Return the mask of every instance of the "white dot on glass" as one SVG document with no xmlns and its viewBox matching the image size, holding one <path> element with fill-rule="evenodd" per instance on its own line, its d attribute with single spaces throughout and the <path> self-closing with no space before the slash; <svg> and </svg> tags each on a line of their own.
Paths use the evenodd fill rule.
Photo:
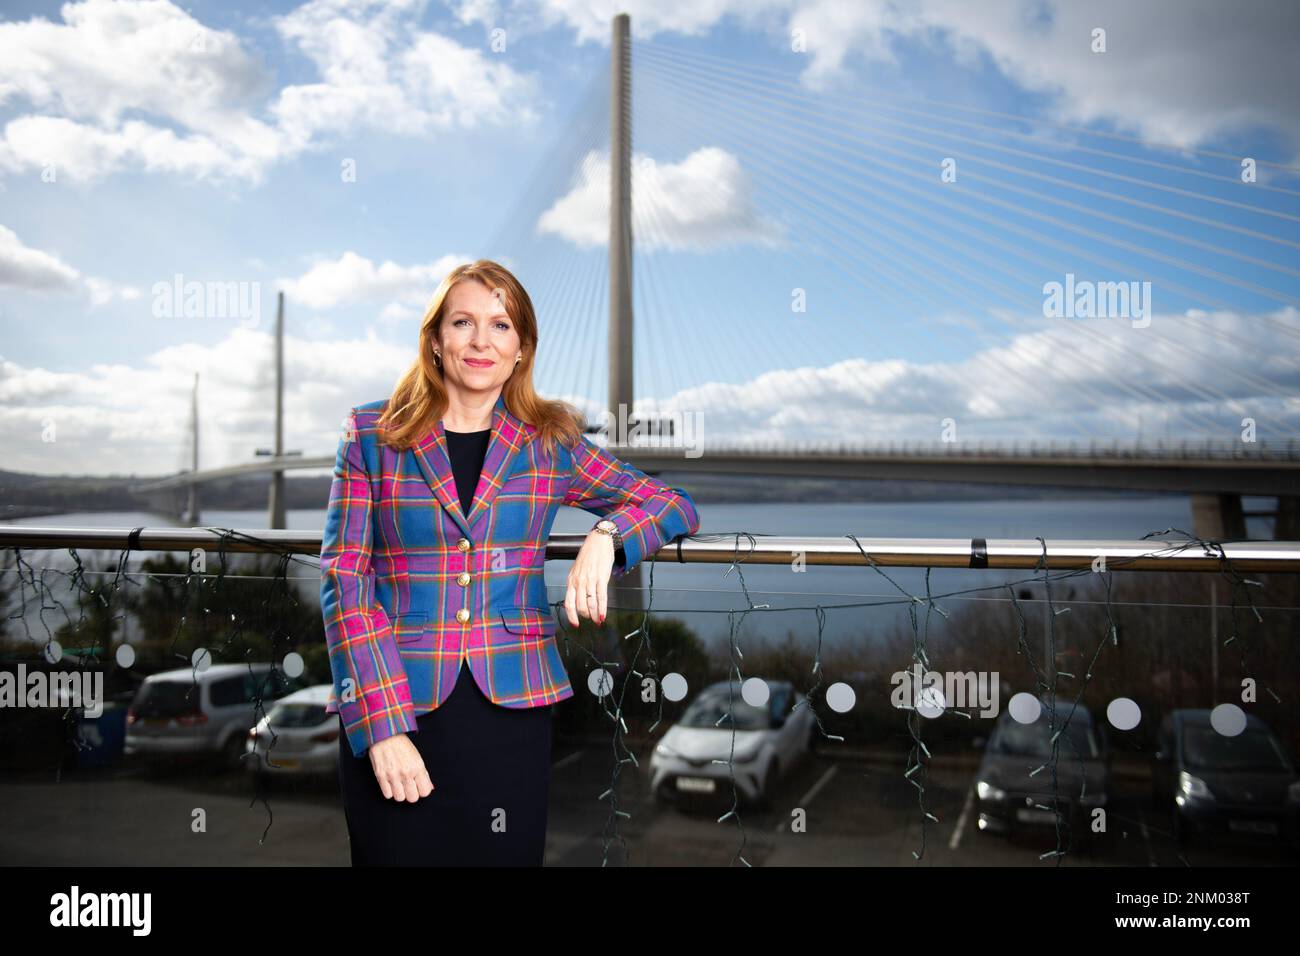
<svg viewBox="0 0 1300 956">
<path fill-rule="evenodd" d="M 284 656 L 282 667 L 286 675 L 291 678 L 296 678 L 301 676 L 305 668 L 304 661 L 301 655 L 296 652 L 290 652 Z"/>
<path fill-rule="evenodd" d="M 1246 726 L 1247 721 L 1245 712 L 1237 705 L 1230 703 L 1217 705 L 1211 712 L 1210 721 L 1213 729 L 1223 736 L 1234 737 L 1242 733 Z"/>
<path fill-rule="evenodd" d="M 842 682 L 837 682 L 828 688 L 825 695 L 825 699 L 828 706 L 837 713 L 847 713 L 854 707 L 856 700 L 855 692 L 849 684 Z"/>
<path fill-rule="evenodd" d="M 60 644 L 54 640 L 50 640 L 44 648 L 44 656 L 47 662 L 52 663 L 56 663 L 61 660 L 62 654 L 62 649 Z"/>
<path fill-rule="evenodd" d="M 613 687 L 612 675 L 606 670 L 602 668 L 598 668 L 589 672 L 587 683 L 590 692 L 597 697 L 603 697 L 610 693 Z"/>
<path fill-rule="evenodd" d="M 195 648 L 191 658 L 192 667 L 199 671 L 205 671 L 211 664 L 211 657 L 208 651 L 204 648 Z"/>
<path fill-rule="evenodd" d="M 931 685 L 922 688 L 916 696 L 915 705 L 917 710 L 922 716 L 932 719 L 941 716 L 945 710 L 946 702 L 942 691 L 939 687 Z"/>
<path fill-rule="evenodd" d="M 1131 698 L 1121 697 L 1111 701 L 1107 708 L 1107 719 L 1116 729 L 1125 731 L 1134 729 L 1140 722 L 1141 716 L 1140 708 Z"/>
<path fill-rule="evenodd" d="M 688 683 L 685 677 L 679 673 L 674 672 L 666 675 L 661 679 L 661 686 L 664 698 L 671 701 L 679 701 L 685 698 L 688 691 Z"/>
<path fill-rule="evenodd" d="M 124 668 L 130 668 L 135 663 L 135 652 L 133 646 L 122 642 L 117 648 L 115 654 L 115 659 L 118 666 Z"/>
<path fill-rule="evenodd" d="M 770 693 L 767 683 L 762 678 L 753 677 L 744 681 L 741 687 L 742 698 L 749 705 L 755 707 L 761 707 L 767 704 Z"/>
<path fill-rule="evenodd" d="M 1013 719 L 1022 724 L 1033 724 L 1038 720 L 1041 713 L 1041 704 L 1035 696 L 1026 692 L 1021 692 L 1012 696 L 1008 708 Z"/>
</svg>

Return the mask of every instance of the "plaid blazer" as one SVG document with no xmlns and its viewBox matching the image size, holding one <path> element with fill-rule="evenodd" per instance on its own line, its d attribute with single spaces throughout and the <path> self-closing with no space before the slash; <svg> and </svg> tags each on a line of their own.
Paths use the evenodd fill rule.
<svg viewBox="0 0 1300 956">
<path fill-rule="evenodd" d="M 545 548 L 559 505 L 576 506 L 613 521 L 622 535 L 624 562 L 611 575 L 621 577 L 672 539 L 697 532 L 700 520 L 690 496 L 624 463 L 584 436 L 571 450 L 559 441 L 552 456 L 531 440 L 537 429 L 507 412 L 503 395 L 495 404 L 489 443 L 469 514 L 462 514 L 441 421 L 409 451 L 380 446 L 375 425 L 386 399 L 353 407 L 338 447 L 321 549 L 321 604 L 333 682 L 327 713 L 339 713 L 352 751 L 359 758 L 371 744 L 395 734 L 418 730 L 415 717 L 438 707 L 453 690 L 464 660 L 477 684 L 494 703 L 512 708 L 543 706 L 574 696 L 554 637 L 558 626 L 548 601 L 544 579 Z"/>
</svg>

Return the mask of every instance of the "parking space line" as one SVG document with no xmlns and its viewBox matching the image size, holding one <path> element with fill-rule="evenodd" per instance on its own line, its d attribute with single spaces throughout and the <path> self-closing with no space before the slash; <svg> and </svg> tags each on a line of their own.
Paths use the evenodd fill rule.
<svg viewBox="0 0 1300 956">
<path fill-rule="evenodd" d="M 974 802 L 975 788 L 972 786 L 967 788 L 967 795 L 949 843 L 949 850 L 957 850 Z"/>
<path fill-rule="evenodd" d="M 826 771 L 800 799 L 796 806 L 807 808 L 817 794 L 830 780 L 838 771 L 838 764 L 832 764 Z M 782 832 L 789 824 L 788 819 L 778 819 L 774 826 L 774 832 Z"/>
<path fill-rule="evenodd" d="M 581 757 L 582 753 L 582 749 L 578 749 L 561 759 L 552 763 L 552 770 L 560 769 L 575 761 Z"/>
<path fill-rule="evenodd" d="M 1139 820 L 1140 831 L 1143 837 L 1144 846 L 1146 851 L 1149 866 L 1153 867 L 1157 866 L 1155 858 L 1150 842 L 1148 829 L 1145 820 Z"/>
</svg>

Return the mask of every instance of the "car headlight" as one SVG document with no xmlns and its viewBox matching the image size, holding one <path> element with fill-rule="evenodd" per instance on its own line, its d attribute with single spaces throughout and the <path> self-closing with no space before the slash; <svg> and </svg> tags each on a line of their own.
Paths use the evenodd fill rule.
<svg viewBox="0 0 1300 956">
<path fill-rule="evenodd" d="M 1214 798 L 1204 781 L 1186 771 L 1181 771 L 1179 775 L 1179 791 L 1185 798 L 1195 800 L 1213 800 Z"/>
<path fill-rule="evenodd" d="M 977 794 L 980 800 L 1005 800 L 1007 795 L 1005 791 L 985 781 L 981 780 L 976 783 L 976 788 Z"/>
</svg>

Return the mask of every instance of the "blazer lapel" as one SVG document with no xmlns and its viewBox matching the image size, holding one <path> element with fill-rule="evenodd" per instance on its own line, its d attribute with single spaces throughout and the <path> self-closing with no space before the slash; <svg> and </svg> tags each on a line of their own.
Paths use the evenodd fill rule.
<svg viewBox="0 0 1300 956">
<path fill-rule="evenodd" d="M 524 423 L 508 412 L 503 395 L 498 397 L 493 413 L 493 426 L 478 483 L 467 519 L 467 524 L 472 527 L 478 517 L 486 511 L 492 500 L 505 482 L 525 437 Z"/>
<path fill-rule="evenodd" d="M 446 430 L 441 420 L 412 448 L 418 467 L 434 495 L 467 537 L 475 520 L 488 506 L 508 475 L 525 433 L 523 422 L 507 412 L 503 395 L 498 398 L 493 410 L 493 420 L 489 442 L 468 517 L 462 513 L 446 442 Z"/>
</svg>

